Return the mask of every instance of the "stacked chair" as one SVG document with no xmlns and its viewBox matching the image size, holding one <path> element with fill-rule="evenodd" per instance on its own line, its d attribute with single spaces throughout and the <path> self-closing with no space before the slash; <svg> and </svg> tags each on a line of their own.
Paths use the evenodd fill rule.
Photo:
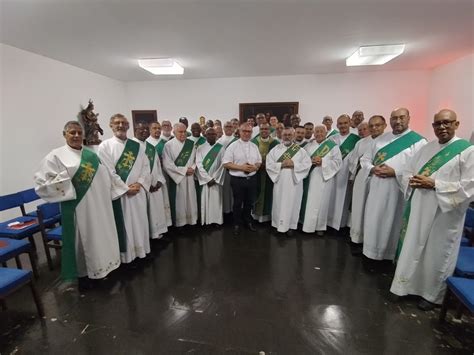
<svg viewBox="0 0 474 355">
<path fill-rule="evenodd" d="M 467 308 L 472 313 L 474 313 L 474 209 L 472 206 L 467 210 L 463 236 L 454 275 L 446 280 L 447 285 L 447 289 L 440 314 L 440 321 L 444 322 L 447 312 L 449 303 L 452 298 L 457 299 L 456 318 L 461 318 L 463 310 Z"/>
</svg>

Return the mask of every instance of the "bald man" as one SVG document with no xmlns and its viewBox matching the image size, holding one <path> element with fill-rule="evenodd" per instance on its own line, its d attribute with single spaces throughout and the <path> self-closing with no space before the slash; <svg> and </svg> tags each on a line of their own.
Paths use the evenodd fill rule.
<svg viewBox="0 0 474 355">
<path fill-rule="evenodd" d="M 338 230 L 347 226 L 349 217 L 349 209 L 351 198 L 351 190 L 348 186 L 349 182 L 349 164 L 356 144 L 360 138 L 357 134 L 350 133 L 350 118 L 346 113 L 337 118 L 337 126 L 339 133 L 328 138 L 337 144 L 341 152 L 342 158 L 342 164 L 340 169 L 335 178 L 335 185 L 333 189 L 328 209 L 328 226 Z"/>
<path fill-rule="evenodd" d="M 423 146 L 415 154 L 403 167 L 403 171 L 400 181 L 404 195 L 410 208 L 405 207 L 400 246 L 400 253 L 395 274 L 390 291 L 398 296 L 417 295 L 423 297 L 417 307 L 425 311 L 433 309 L 435 305 L 441 303 L 446 289 L 445 280 L 452 275 L 456 264 L 464 223 L 464 217 L 470 202 L 474 200 L 474 148 L 468 141 L 458 138 L 455 134 L 460 125 L 455 112 L 446 108 L 435 114 L 432 126 L 437 139 Z"/>
<path fill-rule="evenodd" d="M 370 172 L 369 192 L 366 202 L 364 224 L 364 237 L 363 254 L 370 259 L 377 260 L 394 260 L 400 233 L 404 202 L 403 193 L 397 180 L 397 175 L 401 175 L 404 168 L 421 148 L 426 144 L 426 140 L 417 133 L 409 129 L 410 117 L 408 109 L 404 108 L 397 108 L 391 112 L 390 123 L 392 131 L 385 133 L 376 139 L 360 160 L 362 167 Z"/>
<path fill-rule="evenodd" d="M 358 126 L 359 135 L 363 138 L 357 142 L 351 159 L 349 168 L 350 172 L 350 179 L 354 181 L 353 185 L 353 189 L 350 224 L 351 250 L 353 255 L 358 255 L 362 254 L 363 233 L 363 222 L 367 192 L 367 182 L 369 171 L 361 168 L 360 159 L 366 151 L 370 149 L 374 139 L 378 137 L 383 133 L 386 127 L 385 118 L 379 115 L 371 117 L 368 123 L 363 122 Z"/>
</svg>

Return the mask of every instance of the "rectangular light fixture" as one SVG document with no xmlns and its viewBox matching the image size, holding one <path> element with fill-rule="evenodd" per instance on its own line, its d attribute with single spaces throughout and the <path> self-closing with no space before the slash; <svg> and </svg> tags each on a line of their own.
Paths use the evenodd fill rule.
<svg viewBox="0 0 474 355">
<path fill-rule="evenodd" d="M 365 46 L 359 47 L 359 49 L 348 58 L 346 60 L 346 66 L 352 66 L 375 65 L 380 65 L 384 64 L 398 56 L 404 52 L 405 46 L 403 43 L 398 45 L 383 45 Z"/>
<path fill-rule="evenodd" d="M 182 75 L 184 72 L 184 68 L 171 58 L 167 58 L 165 59 L 139 59 L 138 62 L 139 66 L 155 75 Z"/>
</svg>

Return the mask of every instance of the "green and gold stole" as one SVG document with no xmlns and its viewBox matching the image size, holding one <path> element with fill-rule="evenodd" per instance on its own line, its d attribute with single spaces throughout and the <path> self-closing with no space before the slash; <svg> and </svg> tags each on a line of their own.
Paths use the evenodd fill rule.
<svg viewBox="0 0 474 355">
<path fill-rule="evenodd" d="M 206 171 L 208 173 L 213 164 L 220 151 L 223 147 L 224 146 L 219 143 L 215 143 L 211 148 L 206 155 L 203 160 L 203 167 Z"/>
<path fill-rule="evenodd" d="M 395 156 L 412 145 L 425 138 L 413 131 L 411 131 L 406 134 L 400 137 L 378 150 L 373 160 L 373 165 L 376 166 L 382 164 L 386 161 Z"/>
<path fill-rule="evenodd" d="M 201 136 L 196 140 L 195 145 L 197 147 L 205 143 L 206 141 L 206 139 L 202 136 Z"/>
<path fill-rule="evenodd" d="M 348 136 L 340 146 L 340 149 L 342 156 L 343 161 L 344 159 L 354 148 L 356 143 L 360 140 L 359 136 L 352 133 L 348 133 L 350 134 Z"/>
<path fill-rule="evenodd" d="M 330 134 L 329 134 L 325 137 L 328 138 L 334 135 L 340 133 L 335 129 L 331 131 Z"/>
<path fill-rule="evenodd" d="M 305 211 L 307 202 L 310 178 L 312 172 L 316 165 L 312 165 L 309 173 L 307 177 L 303 181 L 303 193 L 302 202 L 299 219 L 300 223 L 303 223 L 304 219 Z M 311 154 L 311 158 L 318 157 L 324 158 L 337 144 L 334 141 L 326 139 L 326 140 L 322 142 L 316 150 Z"/>
<path fill-rule="evenodd" d="M 116 164 L 115 169 L 118 176 L 120 176 L 121 180 L 125 183 L 135 163 L 139 153 L 140 145 L 139 143 L 128 138 L 124 148 L 124 149 Z M 121 202 L 121 197 L 112 202 L 119 243 L 119 247 L 121 252 L 126 252 L 126 232 L 124 223 L 122 207 Z"/>
<path fill-rule="evenodd" d="M 190 139 L 186 139 L 180 152 L 177 158 L 175 159 L 174 164 L 178 167 L 182 167 L 186 166 L 193 151 L 195 143 Z M 169 184 L 168 188 L 170 207 L 172 217 L 173 225 L 176 220 L 176 184 L 172 178 L 169 179 Z"/>
<path fill-rule="evenodd" d="M 164 147 L 167 142 L 166 140 L 162 139 L 160 139 L 155 148 L 160 158 L 162 157 Z"/>
<path fill-rule="evenodd" d="M 433 156 L 428 162 L 424 164 L 418 172 L 418 175 L 423 175 L 429 177 L 441 168 L 445 164 L 469 147 L 471 146 L 471 143 L 463 139 L 459 139 L 449 144 Z M 413 189 L 408 200 L 405 205 L 402 220 L 402 225 L 396 253 L 395 261 L 397 260 L 401 252 L 409 220 L 411 209 L 411 202 L 413 194 L 415 190 Z"/>
<path fill-rule="evenodd" d="M 278 162 L 283 162 L 283 161 L 288 159 L 292 159 L 301 148 L 299 145 L 292 143 L 287 149 L 280 157 L 277 161 Z"/>
<path fill-rule="evenodd" d="M 153 170 L 154 164 L 157 153 L 157 151 L 154 146 L 150 143 L 149 142 L 145 142 L 146 144 L 145 143 L 146 149 L 145 147 L 145 152 L 149 160 L 150 166 L 150 174 Z"/>
<path fill-rule="evenodd" d="M 92 151 L 86 148 L 82 148 L 80 166 L 72 178 L 72 183 L 76 193 L 76 198 L 73 200 L 61 202 L 62 234 L 62 252 L 61 265 L 62 263 L 61 274 L 62 278 L 66 280 L 74 280 L 77 276 L 75 244 L 75 210 L 78 205 L 89 189 L 99 167 L 100 161 L 97 155 Z"/>
</svg>

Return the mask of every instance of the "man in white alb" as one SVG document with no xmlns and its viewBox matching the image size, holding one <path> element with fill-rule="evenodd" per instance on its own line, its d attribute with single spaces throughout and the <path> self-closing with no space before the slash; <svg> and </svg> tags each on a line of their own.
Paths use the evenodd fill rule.
<svg viewBox="0 0 474 355">
<path fill-rule="evenodd" d="M 413 295 L 422 296 L 418 307 L 425 311 L 433 309 L 435 305 L 441 303 L 446 289 L 445 280 L 452 275 L 456 264 L 464 223 L 464 219 L 469 203 L 474 200 L 474 147 L 467 141 L 456 137 L 455 132 L 460 124 L 454 111 L 443 109 L 434 116 L 433 127 L 437 140 L 430 142 L 418 150 L 403 168 L 403 173 L 400 179 L 404 195 L 408 202 L 405 211 L 401 240 L 399 244 L 399 258 L 390 291 L 398 296 Z"/>
<path fill-rule="evenodd" d="M 114 210 L 119 236 L 122 232 L 126 237 L 126 252 L 121 252 L 122 263 L 130 263 L 136 258 L 143 258 L 150 252 L 149 225 L 147 214 L 147 197 L 146 192 L 150 187 L 150 166 L 144 150 L 138 142 L 127 138 L 127 132 L 129 128 L 129 123 L 126 117 L 121 114 L 114 114 L 109 121 L 114 137 L 103 141 L 99 146 L 98 153 L 101 160 L 109 169 L 116 185 L 121 185 L 130 189 L 120 200 L 114 201 Z"/>
<path fill-rule="evenodd" d="M 303 192 L 303 180 L 308 174 L 311 167 L 311 159 L 306 151 L 294 142 L 294 128 L 285 128 L 282 134 L 282 142 L 275 147 L 267 154 L 266 161 L 266 169 L 269 176 L 273 183 L 272 225 L 280 233 L 286 233 L 288 237 L 293 235 L 293 230 L 297 229 L 300 210 Z"/>
<path fill-rule="evenodd" d="M 426 140 L 415 132 L 409 129 L 410 116 L 407 108 L 398 108 L 391 112 L 390 123 L 393 132 L 384 133 L 376 139 L 360 160 L 362 168 L 370 172 L 369 191 L 366 201 L 364 224 L 363 228 L 364 234 L 363 254 L 370 259 L 377 260 L 390 260 L 394 259 L 400 232 L 404 201 L 403 194 L 396 177 L 402 174 L 403 169 L 409 162 L 420 148 L 426 144 Z"/>
<path fill-rule="evenodd" d="M 186 126 L 182 123 L 178 123 L 174 125 L 174 134 L 175 138 L 166 143 L 163 153 L 163 166 L 170 179 L 168 188 L 171 211 L 174 226 L 179 227 L 196 224 L 198 215 L 196 193 L 194 180 L 195 162 L 195 143 L 190 139 L 186 139 Z"/>
</svg>

